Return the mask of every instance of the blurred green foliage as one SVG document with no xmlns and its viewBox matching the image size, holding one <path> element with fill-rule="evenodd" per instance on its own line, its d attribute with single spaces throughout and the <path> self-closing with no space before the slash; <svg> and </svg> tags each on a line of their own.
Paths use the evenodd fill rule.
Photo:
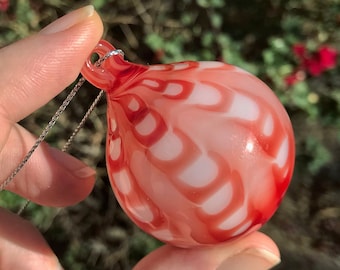
<svg viewBox="0 0 340 270">
<path fill-rule="evenodd" d="M 330 225 L 325 227 L 322 222 L 335 223 L 323 209 L 339 209 L 340 115 L 340 88 L 339 65 L 316 76 L 305 74 L 303 79 L 292 85 L 287 85 L 285 78 L 298 68 L 298 62 L 292 50 L 293 44 L 303 43 L 309 51 L 314 51 L 323 44 L 340 50 L 340 0 L 184 0 L 180 1 L 144 0 L 131 0 L 123 1 L 113 0 L 73 1 L 57 0 L 31 1 L 19 0 L 10 1 L 9 10 L 0 13 L 0 48 L 32 34 L 69 11 L 89 3 L 94 5 L 104 21 L 105 29 L 104 38 L 124 50 L 128 60 L 143 63 L 153 63 L 189 60 L 220 60 L 236 65 L 258 76 L 272 88 L 285 106 L 292 120 L 296 134 L 296 145 L 297 149 L 295 177 L 281 209 L 265 229 L 281 246 L 284 254 L 289 254 L 291 245 L 302 254 L 298 259 L 291 259 L 291 264 L 285 264 L 292 256 L 283 261 L 283 269 L 332 269 L 318 266 L 319 261 L 307 266 L 307 261 L 315 257 L 306 258 L 309 249 L 326 255 L 339 254 L 339 232 Z M 40 227 L 67 269 L 128 269 L 142 257 L 160 244 L 135 228 L 121 211 L 111 192 L 106 175 L 104 156 L 105 102 L 98 107 L 79 136 L 71 152 L 97 168 L 99 178 L 95 190 L 85 202 L 70 208 L 58 210 L 31 205 L 24 214 Z M 65 141 L 65 134 L 70 132 L 96 93 L 90 86 L 86 86 L 89 91 L 81 91 L 74 105 L 56 127 L 48 142 L 60 147 Z M 31 130 L 37 130 L 43 126 L 64 95 L 62 93 L 56 100 L 21 123 Z M 13 194 L 2 192 L 0 199 L 0 205 L 15 210 L 19 209 L 23 201 Z M 308 241 L 300 240 L 306 236 Z"/>
</svg>

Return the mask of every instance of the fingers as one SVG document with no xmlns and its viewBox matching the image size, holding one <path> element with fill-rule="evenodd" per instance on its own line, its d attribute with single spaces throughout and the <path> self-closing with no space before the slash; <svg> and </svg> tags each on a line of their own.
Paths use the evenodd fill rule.
<svg viewBox="0 0 340 270">
<path fill-rule="evenodd" d="M 70 13 L 49 25 L 39 33 L 20 41 L 0 50 L 0 125 L 1 129 L 0 136 L 0 182 L 1 184 L 20 162 L 33 145 L 36 139 L 31 134 L 15 123 L 46 103 L 65 88 L 75 79 L 86 59 L 102 35 L 102 22 L 92 6 L 88 6 Z M 94 184 L 94 171 L 81 162 L 68 155 L 52 149 L 45 144 L 38 148 L 29 161 L 8 187 L 12 191 L 37 203 L 52 206 L 64 206 L 77 203 L 90 193 Z"/>
<path fill-rule="evenodd" d="M 76 11 L 60 19 L 37 34 L 0 50 L 0 124 L 1 128 L 0 139 L 0 165 L 1 177 L 6 177 L 21 160 L 34 143 L 35 139 L 30 133 L 15 123 L 46 103 L 65 88 L 75 79 L 87 57 L 98 41 L 102 33 L 102 23 L 92 7 L 87 7 Z M 43 144 L 36 152 L 25 167 L 7 188 L 37 202 L 55 206 L 69 205 L 83 199 L 92 189 L 94 182 L 94 171 L 81 162 L 70 156 Z M 37 230 L 29 223 L 10 213 L 0 208 L 0 269 L 61 269 L 57 259 Z"/>
<path fill-rule="evenodd" d="M 60 270 L 62 269 L 57 259 L 37 229 L 33 227 L 30 223 L 18 217 L 18 216 L 3 209 L 0 209 L 0 269 L 11 269 L 34 270 L 39 269 Z"/>
<path fill-rule="evenodd" d="M 92 6 L 88 6 L 75 11 L 61 18 L 48 26 L 40 32 L 36 34 L 0 50 L 0 86 L 0 113 L 4 118 L 9 119 L 13 122 L 17 122 L 46 103 L 73 82 L 79 73 L 85 60 L 97 43 L 101 36 L 103 30 L 102 23 L 98 15 L 94 10 Z"/>
<path fill-rule="evenodd" d="M 155 270 L 175 270 L 179 269 L 194 270 L 242 270 L 246 269 L 259 270 L 269 269 L 280 262 L 278 249 L 274 242 L 267 236 L 259 232 L 254 232 L 240 239 L 231 242 L 213 246 L 190 249 L 182 249 L 166 245 L 158 249 L 147 256 L 137 264 L 134 270 L 140 270 L 144 269 Z"/>
<path fill-rule="evenodd" d="M 36 150 L 28 162 L 8 186 L 7 189 L 35 202 L 44 205 L 55 206 L 60 207 L 74 204 L 85 198 L 91 191 L 94 185 L 95 179 L 95 171 L 73 157 L 56 149 L 51 148 L 47 144 L 43 143 Z M 15 125 L 12 129 L 5 145 L 0 155 L 0 167 L 1 175 L 9 175 L 20 162 L 22 158 L 29 150 L 34 143 L 36 138 L 19 125 Z"/>
</svg>

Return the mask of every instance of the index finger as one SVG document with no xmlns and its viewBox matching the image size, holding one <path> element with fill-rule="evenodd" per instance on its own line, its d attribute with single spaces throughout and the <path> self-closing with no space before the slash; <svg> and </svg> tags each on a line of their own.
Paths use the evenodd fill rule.
<svg viewBox="0 0 340 270">
<path fill-rule="evenodd" d="M 102 24 L 97 13 L 94 11 L 92 6 L 88 6 L 70 13 L 56 21 L 44 29 L 39 33 L 8 46 L 0 50 L 0 80 L 1 84 L 0 91 L 0 113 L 8 119 L 14 122 L 17 122 L 45 104 L 69 85 L 77 76 L 88 55 L 94 47 L 102 34 Z"/>
</svg>

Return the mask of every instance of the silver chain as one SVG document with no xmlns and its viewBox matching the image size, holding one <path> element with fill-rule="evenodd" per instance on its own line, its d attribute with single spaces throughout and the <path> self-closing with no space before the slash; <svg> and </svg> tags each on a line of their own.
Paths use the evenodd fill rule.
<svg viewBox="0 0 340 270">
<path fill-rule="evenodd" d="M 76 94 L 82 85 L 85 81 L 86 80 L 82 77 L 81 77 L 77 84 L 74 87 L 65 99 L 62 104 L 58 109 L 44 129 L 32 147 L 19 164 L 14 170 L 6 179 L 5 181 L 0 184 L 0 191 L 4 190 L 4 189 L 15 177 L 21 170 L 25 165 L 35 151 L 38 147 L 45 139 L 47 135 L 59 118 Z"/>
<path fill-rule="evenodd" d="M 53 127 L 61 115 L 74 97 L 85 81 L 87 80 L 82 76 L 67 96 L 61 105 L 52 117 L 51 119 L 45 127 L 40 135 L 32 147 L 19 164 L 7 178 L 0 185 L 0 193 L 10 183 L 21 170 L 25 165 L 39 146 L 45 139 L 49 132 Z M 82 119 L 73 132 L 66 143 L 60 151 L 66 152 L 68 150 L 74 139 L 87 120 L 101 98 L 104 92 L 102 89 L 85 114 Z M 120 55 L 124 56 L 123 50 L 117 49 L 112 51 L 111 51 L 96 61 L 95 64 L 98 68 L 102 63 L 102 62 L 113 56 L 120 54 Z M 30 201 L 28 199 L 18 212 L 19 216 L 25 208 L 29 205 Z"/>
<path fill-rule="evenodd" d="M 74 130 L 73 132 L 61 150 L 63 152 L 67 152 L 73 141 L 75 137 L 84 125 L 86 121 L 89 117 L 92 112 L 93 111 L 100 100 L 104 93 L 104 92 L 105 91 L 101 90 L 85 114 L 82 119 Z M 27 208 L 30 203 L 30 200 L 26 200 L 25 202 L 17 212 L 18 215 L 21 215 L 23 211 Z"/>
<path fill-rule="evenodd" d="M 61 150 L 63 152 L 67 152 L 73 141 L 75 137 L 83 126 L 90 115 L 93 111 L 100 100 L 105 91 L 101 90 L 85 114 L 80 122 L 74 130 L 73 132 Z"/>
</svg>

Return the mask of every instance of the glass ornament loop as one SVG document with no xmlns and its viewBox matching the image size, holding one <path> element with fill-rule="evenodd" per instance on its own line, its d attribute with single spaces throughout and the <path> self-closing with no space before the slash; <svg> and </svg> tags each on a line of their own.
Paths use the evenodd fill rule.
<svg viewBox="0 0 340 270">
<path fill-rule="evenodd" d="M 113 46 L 108 42 L 102 39 L 97 45 L 91 54 L 97 54 L 101 58 L 105 56 L 108 53 L 116 51 L 117 53 L 111 57 L 109 57 L 99 65 L 97 65 L 92 61 L 90 56 L 86 61 L 84 66 L 80 72 L 96 87 L 105 91 L 109 91 L 115 88 L 129 80 L 132 74 L 135 72 L 137 73 L 140 69 L 145 70 L 144 66 L 130 63 L 124 60 L 124 56 Z"/>
</svg>

